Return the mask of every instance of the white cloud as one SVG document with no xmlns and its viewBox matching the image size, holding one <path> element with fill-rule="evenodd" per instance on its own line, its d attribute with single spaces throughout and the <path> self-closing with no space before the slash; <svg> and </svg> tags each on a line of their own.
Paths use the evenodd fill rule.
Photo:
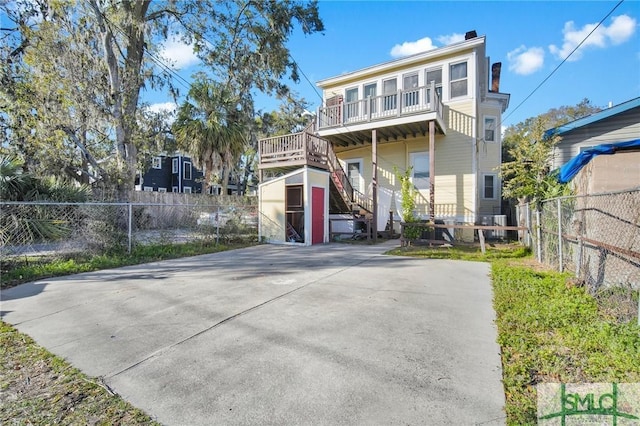
<svg viewBox="0 0 640 426">
<path fill-rule="evenodd" d="M 452 44 L 466 40 L 465 39 L 465 34 L 454 33 L 449 35 L 445 35 L 437 37 L 438 42 L 446 46 Z"/>
<path fill-rule="evenodd" d="M 597 24 L 587 24 L 577 30 L 573 21 L 566 22 L 563 29 L 563 41 L 562 48 L 552 44 L 549 47 L 550 52 L 559 59 L 564 59 L 588 36 L 581 46 L 568 60 L 574 61 L 580 59 L 585 48 L 589 47 L 600 48 L 605 48 L 611 45 L 615 45 L 620 44 L 626 41 L 634 34 L 636 27 L 636 20 L 626 15 L 622 15 L 612 18 L 610 26 L 602 25 L 598 27 L 589 37 L 589 33 L 594 30 Z"/>
<path fill-rule="evenodd" d="M 186 68 L 199 62 L 198 58 L 193 51 L 193 46 L 182 42 L 179 37 L 170 37 L 165 43 L 159 55 L 169 64 L 175 68 Z"/>
<path fill-rule="evenodd" d="M 411 42 L 405 42 L 401 44 L 397 44 L 390 50 L 390 55 L 395 58 L 407 56 L 414 54 L 431 50 L 435 49 L 437 46 L 434 45 L 430 37 L 424 37 L 424 38 Z"/>
<path fill-rule="evenodd" d="M 537 47 L 528 48 L 522 44 L 520 47 L 507 53 L 507 57 L 509 64 L 509 70 L 521 75 L 529 75 L 539 70 L 544 64 L 544 49 Z"/>
<path fill-rule="evenodd" d="M 168 112 L 172 113 L 176 111 L 177 107 L 177 104 L 173 102 L 163 102 L 165 103 L 160 103 L 150 104 L 147 108 L 148 111 L 155 113 Z"/>
<path fill-rule="evenodd" d="M 626 15 L 621 15 L 613 18 L 610 26 L 606 28 L 606 34 L 613 45 L 621 44 L 627 41 L 635 32 L 637 24 L 636 20 Z"/>
</svg>

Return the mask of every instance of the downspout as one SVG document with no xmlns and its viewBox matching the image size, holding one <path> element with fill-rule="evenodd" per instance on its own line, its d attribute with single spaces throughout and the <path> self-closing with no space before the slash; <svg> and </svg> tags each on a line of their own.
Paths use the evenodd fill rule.
<svg viewBox="0 0 640 426">
<path fill-rule="evenodd" d="M 178 192 L 181 193 L 183 192 L 182 183 L 183 169 L 182 171 L 183 165 L 182 156 L 180 153 L 178 156 L 179 163 L 178 172 Z"/>
<path fill-rule="evenodd" d="M 308 166 L 304 166 L 303 171 L 303 197 L 304 225 L 304 245 L 308 246 L 312 245 L 311 220 L 311 188 L 309 187 L 308 170 Z"/>
</svg>

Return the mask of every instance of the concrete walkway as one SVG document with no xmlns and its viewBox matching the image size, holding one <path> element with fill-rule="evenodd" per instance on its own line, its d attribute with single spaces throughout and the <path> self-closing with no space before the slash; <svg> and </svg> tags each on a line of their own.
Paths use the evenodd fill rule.
<svg viewBox="0 0 640 426">
<path fill-rule="evenodd" d="M 107 384 L 130 402 L 166 425 L 256 424 L 366 424 L 441 425 L 504 424 L 504 399 L 488 263 L 416 259 L 381 255 L 397 241 L 376 246 L 336 244 L 309 247 L 265 246 L 39 281 L 2 291 L 2 318 L 91 376 L 102 376 Z"/>
</svg>

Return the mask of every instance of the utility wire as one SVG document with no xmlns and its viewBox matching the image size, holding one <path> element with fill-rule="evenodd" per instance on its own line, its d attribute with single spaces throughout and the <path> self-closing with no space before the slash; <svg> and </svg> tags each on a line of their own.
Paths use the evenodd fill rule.
<svg viewBox="0 0 640 426">
<path fill-rule="evenodd" d="M 620 0 L 608 13 L 592 30 L 561 62 L 551 72 L 534 90 L 512 110 L 508 113 L 506 117 L 502 118 L 503 123 L 542 87 L 553 75 L 584 43 L 603 23 L 625 0 Z"/>
</svg>

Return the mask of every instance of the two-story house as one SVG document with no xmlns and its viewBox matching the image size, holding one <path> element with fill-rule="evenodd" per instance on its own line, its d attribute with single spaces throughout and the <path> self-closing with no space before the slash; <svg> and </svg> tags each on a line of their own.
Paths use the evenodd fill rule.
<svg viewBox="0 0 640 426">
<path fill-rule="evenodd" d="M 177 153 L 173 155 L 160 155 L 152 157 L 151 167 L 143 173 L 137 176 L 136 181 L 135 189 L 139 191 L 146 191 L 190 193 L 202 193 L 202 184 L 203 172 L 195 167 L 190 157 Z"/>
<path fill-rule="evenodd" d="M 471 224 L 479 222 L 481 217 L 500 214 L 501 187 L 497 169 L 501 162 L 501 117 L 509 104 L 509 95 L 499 91 L 500 64 L 491 65 L 486 53 L 486 39 L 471 30 L 461 42 L 322 80 L 317 83 L 323 93 L 323 105 L 318 109 L 315 125 L 300 133 L 260 140 L 260 173 L 272 179 L 263 179 L 259 189 L 261 216 L 260 233 L 266 240 L 276 242 L 293 241 L 312 244 L 329 241 L 329 221 L 332 214 L 349 213 L 355 209 L 372 216 L 374 230 L 384 230 L 391 211 L 399 218 L 400 202 L 400 184 L 397 175 L 409 169 L 417 195 L 416 215 L 424 219 Z"/>
</svg>

